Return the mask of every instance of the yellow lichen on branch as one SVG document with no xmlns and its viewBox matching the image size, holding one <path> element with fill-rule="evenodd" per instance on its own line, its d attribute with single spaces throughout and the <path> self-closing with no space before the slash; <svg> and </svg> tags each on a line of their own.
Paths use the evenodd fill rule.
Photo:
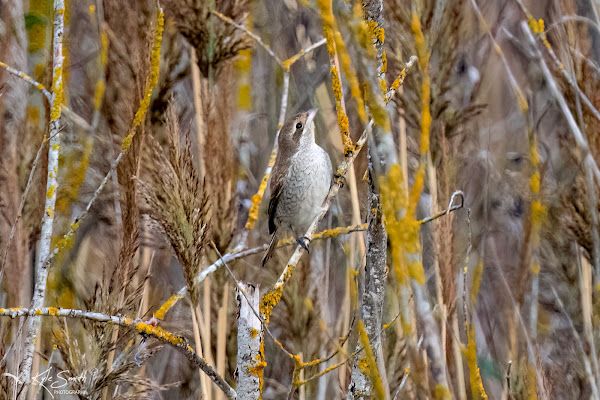
<svg viewBox="0 0 600 400">
<path fill-rule="evenodd" d="M 184 295 L 179 292 L 172 295 L 159 309 L 155 314 L 154 316 L 158 319 L 163 319 L 166 314 L 180 299 L 184 297 Z"/>
<path fill-rule="evenodd" d="M 277 155 L 277 146 L 272 151 L 268 165 L 267 170 L 261 181 L 258 192 L 252 197 L 252 204 L 250 208 L 247 222 L 245 226 L 245 230 L 249 230 L 253 229 L 256 222 L 258 218 L 259 210 L 260 205 L 265 192 L 270 175 L 272 169 L 276 159 Z"/>
<path fill-rule="evenodd" d="M 122 150 L 126 152 L 129 149 L 138 126 L 142 123 L 148 110 L 154 88 L 158 82 L 162 39 L 164 27 L 164 13 L 160 7 L 157 12 L 157 24 L 151 56 L 151 70 L 145 90 L 138 109 L 135 115 L 132 127 L 129 133 L 122 143 Z"/>
<path fill-rule="evenodd" d="M 276 305 L 277 305 L 281 298 L 283 289 L 283 285 L 275 288 L 271 291 L 267 293 L 262 296 L 259 308 L 261 314 L 264 318 L 266 324 L 270 323 L 269 322 L 272 311 Z"/>
<path fill-rule="evenodd" d="M 142 322 L 138 322 L 135 326 L 136 330 L 140 333 L 144 334 L 148 334 L 159 339 L 162 339 L 167 341 L 173 345 L 177 346 L 184 342 L 183 338 L 173 334 L 157 326 L 155 326 Z M 190 348 L 189 350 L 194 351 Z"/>
<path fill-rule="evenodd" d="M 468 342 L 467 346 L 463 353 L 467 361 L 467 364 L 469 369 L 470 383 L 472 394 L 472 398 L 475 400 L 484 400 L 488 398 L 483 385 L 479 368 L 477 364 L 477 358 L 475 336 L 475 331 L 473 325 L 470 325 L 467 329 Z"/>
<path fill-rule="evenodd" d="M 342 89 L 340 77 L 335 62 L 336 53 L 339 55 L 342 68 L 348 80 L 352 96 L 357 100 L 357 109 L 361 120 L 366 121 L 366 116 L 357 78 L 352 68 L 350 59 L 346 51 L 344 42 L 336 26 L 335 18 L 333 14 L 331 0 L 317 0 L 323 23 L 324 36 L 327 43 L 327 48 L 329 53 L 330 67 L 332 79 L 332 87 L 336 103 L 336 110 L 338 118 L 338 124 L 340 128 L 342 141 L 344 148 L 344 155 L 349 156 L 356 149 L 350 137 L 348 118 L 344 111 L 341 103 L 342 97 Z"/>
<path fill-rule="evenodd" d="M 427 49 L 419 18 L 417 14 L 413 12 L 412 17 L 412 31 L 415 41 L 418 57 L 418 62 L 423 74 L 423 78 L 421 94 L 422 109 L 421 130 L 421 156 L 423 156 L 429 151 L 429 138 L 431 122 L 432 122 L 430 107 L 430 79 L 428 71 L 428 66 L 430 55 L 427 50 Z"/>
<path fill-rule="evenodd" d="M 416 206 L 418 202 L 418 198 L 423 186 L 423 172 L 417 171 L 415 182 L 411 188 L 410 197 L 405 191 L 402 183 L 404 179 L 400 165 L 394 163 L 390 168 L 388 175 L 379 178 L 382 202 L 382 209 L 391 246 L 393 266 L 400 284 L 406 287 L 409 283 L 409 278 L 415 279 L 419 284 L 423 284 L 425 278 L 422 263 L 416 258 L 409 256 L 420 252 L 419 234 L 421 224 L 416 218 Z"/>
<path fill-rule="evenodd" d="M 470 301 L 472 306 L 475 305 L 483 273 L 483 259 L 480 259 L 474 271 L 473 276 L 473 280 L 472 287 L 470 293 Z"/>
<path fill-rule="evenodd" d="M 260 312 L 264 318 L 266 324 L 268 324 L 270 319 L 271 313 L 274 308 L 280 301 L 283 293 L 283 288 L 288 281 L 291 277 L 295 269 L 296 264 L 291 264 L 287 266 L 285 271 L 275 284 L 273 289 L 262 296 L 259 307 Z"/>
<path fill-rule="evenodd" d="M 361 320 L 358 324 L 359 338 L 365 352 L 365 357 L 359 361 L 359 367 L 364 374 L 369 376 L 373 389 L 376 398 L 381 399 L 385 399 L 385 392 L 375 356 L 368 337 L 363 321 Z"/>
<path fill-rule="evenodd" d="M 264 382 L 264 369 L 267 364 L 265 360 L 264 349 L 264 340 L 260 343 L 260 348 L 258 353 L 255 357 L 255 361 L 251 361 L 253 366 L 246 367 L 250 373 L 258 378 L 259 382 L 259 399 L 261 399 L 263 390 Z"/>
</svg>

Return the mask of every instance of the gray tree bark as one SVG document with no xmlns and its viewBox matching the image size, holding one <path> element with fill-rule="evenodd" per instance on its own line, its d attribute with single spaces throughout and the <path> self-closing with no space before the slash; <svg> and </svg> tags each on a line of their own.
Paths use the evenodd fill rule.
<svg viewBox="0 0 600 400">
<path fill-rule="evenodd" d="M 261 397 L 261 393 L 263 380 L 263 372 L 265 364 L 264 359 L 264 352 L 262 346 L 264 336 L 261 322 L 253 310 L 258 310 L 260 301 L 259 289 L 247 284 L 243 284 L 243 289 L 247 296 L 244 296 L 238 288 L 237 297 L 239 306 L 238 327 L 238 336 L 237 371 L 238 375 L 237 398 L 241 400 L 257 400 Z M 245 298 L 247 297 L 251 304 Z"/>
</svg>

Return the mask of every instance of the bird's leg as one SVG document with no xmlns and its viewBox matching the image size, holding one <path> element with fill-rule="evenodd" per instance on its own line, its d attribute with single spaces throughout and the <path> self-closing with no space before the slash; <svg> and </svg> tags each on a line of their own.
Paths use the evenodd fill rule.
<svg viewBox="0 0 600 400">
<path fill-rule="evenodd" d="M 310 244 L 310 239 L 305 236 L 298 237 L 295 232 L 291 225 L 290 224 L 290 229 L 297 243 L 309 253 L 309 249 L 308 245 Z"/>
<path fill-rule="evenodd" d="M 340 185 L 340 188 L 345 186 L 347 182 L 346 179 L 346 177 L 342 174 L 336 172 L 333 176 L 333 180 L 332 184 L 336 184 L 336 183 Z"/>
<path fill-rule="evenodd" d="M 302 246 L 309 254 L 309 249 L 308 245 L 310 244 L 310 239 L 309 239 L 305 236 L 301 236 L 303 237 L 295 237 L 295 239 L 300 246 Z"/>
</svg>

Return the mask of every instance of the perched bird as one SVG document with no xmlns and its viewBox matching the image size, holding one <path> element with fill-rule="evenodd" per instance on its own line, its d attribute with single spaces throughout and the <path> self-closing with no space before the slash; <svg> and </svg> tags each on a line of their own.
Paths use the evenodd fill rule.
<svg viewBox="0 0 600 400">
<path fill-rule="evenodd" d="M 289 229 L 298 243 L 308 250 L 306 238 L 299 236 L 305 234 L 311 223 L 322 210 L 322 204 L 328 194 L 333 178 L 331 161 L 326 151 L 315 143 L 315 129 L 314 118 L 318 110 L 312 109 L 306 112 L 300 113 L 288 119 L 281 129 L 278 140 L 278 154 L 272 172 L 269 186 L 271 195 L 268 209 L 269 221 L 269 232 L 272 236 L 271 241 L 262 261 L 262 267 L 271 256 L 278 241 L 278 233 Z"/>
</svg>

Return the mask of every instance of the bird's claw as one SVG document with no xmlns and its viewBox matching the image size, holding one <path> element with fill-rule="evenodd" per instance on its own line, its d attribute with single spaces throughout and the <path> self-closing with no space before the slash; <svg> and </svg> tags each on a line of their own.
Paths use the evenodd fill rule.
<svg viewBox="0 0 600 400">
<path fill-rule="evenodd" d="M 309 245 L 311 240 L 304 236 L 303 236 L 299 238 L 296 238 L 297 243 L 309 253 L 309 249 L 308 245 Z"/>
<path fill-rule="evenodd" d="M 344 187 L 346 183 L 346 179 L 344 175 L 343 174 L 335 173 L 334 176 L 334 182 L 338 183 L 341 186 L 339 187 Z"/>
</svg>

